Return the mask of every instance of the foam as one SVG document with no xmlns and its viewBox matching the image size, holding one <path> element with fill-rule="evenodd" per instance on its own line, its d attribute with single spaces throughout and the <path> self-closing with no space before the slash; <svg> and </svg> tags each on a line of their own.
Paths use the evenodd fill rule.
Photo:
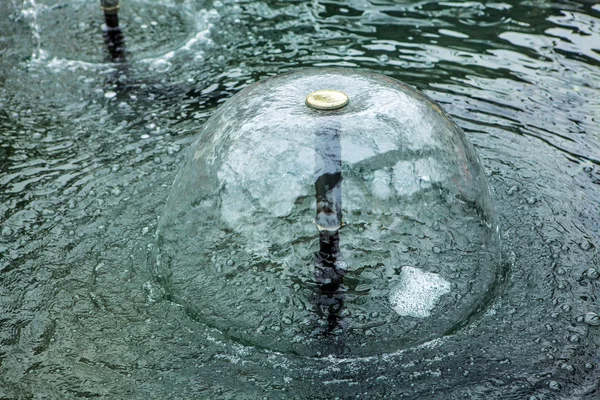
<svg viewBox="0 0 600 400">
<path fill-rule="evenodd" d="M 426 272 L 414 267 L 404 266 L 401 271 L 398 281 L 390 288 L 389 301 L 392 308 L 398 315 L 422 318 L 429 317 L 433 308 L 441 296 L 450 292 L 451 284 L 440 275 L 435 273 Z"/>
</svg>

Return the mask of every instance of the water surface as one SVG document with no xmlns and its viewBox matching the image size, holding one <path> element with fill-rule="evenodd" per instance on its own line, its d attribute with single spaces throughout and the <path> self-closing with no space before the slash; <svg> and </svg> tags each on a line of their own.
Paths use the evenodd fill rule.
<svg viewBox="0 0 600 400">
<path fill-rule="evenodd" d="M 600 159 L 600 4 L 590 1 L 433 2 L 381 1 L 124 1 L 121 16 L 127 51 L 124 63 L 113 63 L 103 44 L 101 12 L 94 1 L 1 0 L 6 17 L 0 25 L 0 398 L 192 398 L 209 399 L 274 398 L 537 399 L 598 398 L 600 328 L 586 313 L 599 313 Z M 199 127 L 224 100 L 260 78 L 310 65 L 368 69 L 405 81 L 440 102 L 466 132 L 482 158 L 494 196 L 501 227 L 502 253 L 508 271 L 482 314 L 461 329 L 435 341 L 395 353 L 355 358 L 304 358 L 241 346 L 190 318 L 182 307 L 165 299 L 150 272 L 153 235 L 176 172 Z"/>
</svg>

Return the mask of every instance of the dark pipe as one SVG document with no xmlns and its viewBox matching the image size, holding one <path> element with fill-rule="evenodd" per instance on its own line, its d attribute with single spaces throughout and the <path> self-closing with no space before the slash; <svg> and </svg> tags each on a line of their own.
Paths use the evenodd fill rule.
<svg viewBox="0 0 600 400">
<path fill-rule="evenodd" d="M 119 0 L 101 0 L 101 9 L 104 11 L 106 24 L 108 28 L 115 28 L 119 26 L 118 17 L 118 11 L 120 7 Z"/>
<path fill-rule="evenodd" d="M 341 147 L 339 123 L 330 122 L 317 131 L 315 143 L 316 145 L 316 170 L 315 175 L 316 179 L 315 183 L 317 207 L 317 213 L 315 221 L 317 228 L 321 234 L 330 235 L 336 234 L 342 226 L 342 207 L 341 184 L 342 180 L 341 161 Z"/>
<path fill-rule="evenodd" d="M 123 34 L 121 29 L 119 26 L 118 11 L 120 7 L 119 0 L 101 0 L 101 7 L 104 12 L 106 26 L 104 32 L 104 38 L 112 60 L 116 62 L 124 61 L 125 57 L 125 44 Z"/>
<path fill-rule="evenodd" d="M 325 124 L 317 131 L 315 140 L 316 160 L 315 183 L 317 210 L 315 222 L 319 233 L 319 250 L 315 255 L 315 278 L 321 290 L 317 297 L 317 313 L 321 316 L 327 318 L 327 327 L 324 333 L 328 334 L 337 328 L 341 328 L 341 318 L 340 314 L 343 307 L 343 294 L 345 290 L 343 280 L 346 270 L 340 256 L 340 238 L 339 231 L 342 226 L 342 196 L 341 187 L 342 181 L 340 127 L 338 122 L 333 121 Z"/>
</svg>

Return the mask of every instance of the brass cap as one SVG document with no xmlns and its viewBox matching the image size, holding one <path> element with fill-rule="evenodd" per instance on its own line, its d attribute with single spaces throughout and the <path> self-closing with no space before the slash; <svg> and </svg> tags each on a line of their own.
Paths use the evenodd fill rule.
<svg viewBox="0 0 600 400">
<path fill-rule="evenodd" d="M 333 110 L 341 108 L 345 106 L 349 101 L 348 96 L 344 93 L 340 91 L 326 89 L 328 90 L 318 90 L 311 93 L 306 97 L 306 103 L 309 107 L 320 110 Z"/>
</svg>

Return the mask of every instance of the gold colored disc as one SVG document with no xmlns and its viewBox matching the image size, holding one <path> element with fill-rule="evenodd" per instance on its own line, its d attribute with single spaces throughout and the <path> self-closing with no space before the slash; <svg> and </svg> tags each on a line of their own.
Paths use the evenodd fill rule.
<svg viewBox="0 0 600 400">
<path fill-rule="evenodd" d="M 310 107 L 315 109 L 324 110 L 333 110 L 338 109 L 343 107 L 347 104 L 349 100 L 348 96 L 344 93 L 340 91 L 334 90 L 318 90 L 309 94 L 306 98 L 306 104 Z"/>
</svg>

